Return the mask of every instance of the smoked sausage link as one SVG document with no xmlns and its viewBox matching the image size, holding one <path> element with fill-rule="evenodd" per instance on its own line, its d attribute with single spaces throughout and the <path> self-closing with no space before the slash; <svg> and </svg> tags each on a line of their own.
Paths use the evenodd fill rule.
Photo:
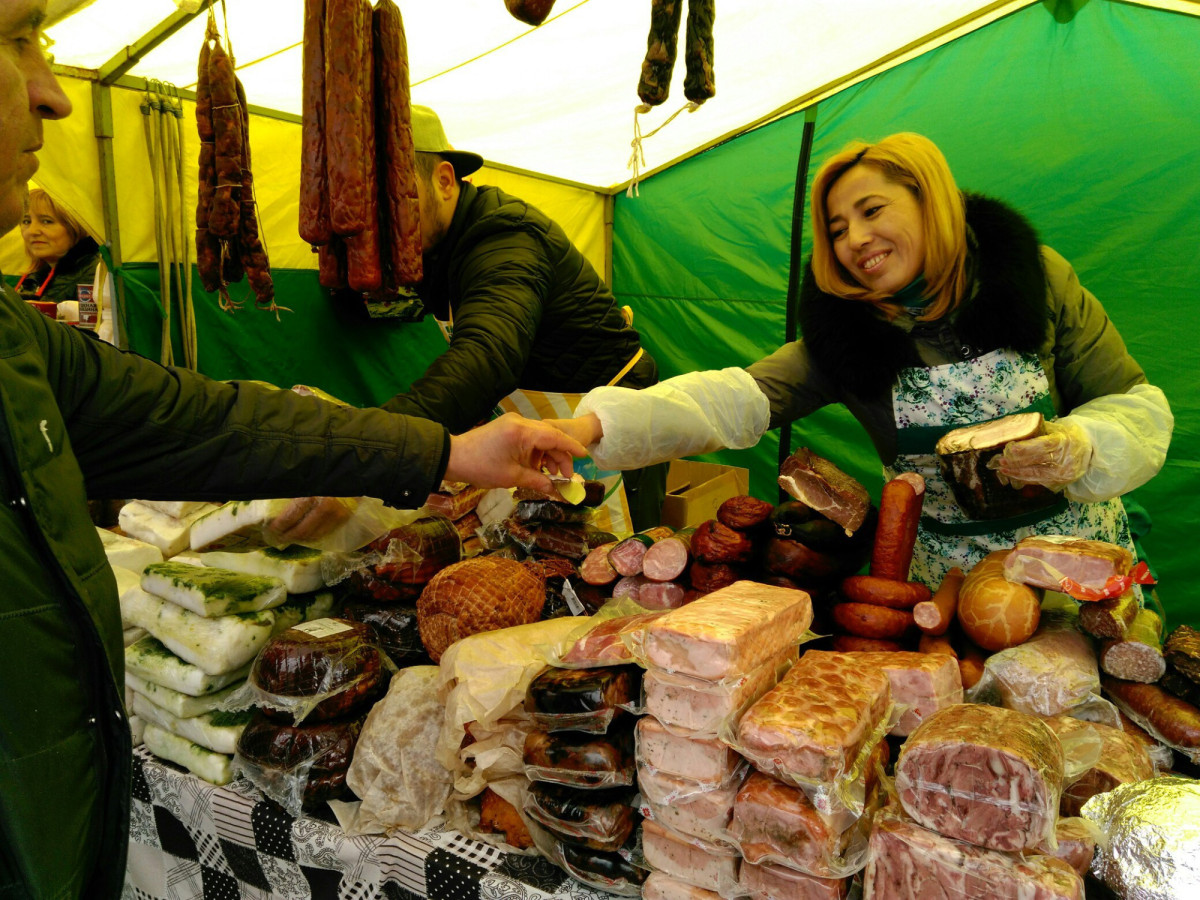
<svg viewBox="0 0 1200 900">
<path fill-rule="evenodd" d="M 1192 750 L 1200 747 L 1200 709 L 1169 694 L 1156 685 L 1124 681 L 1106 675 L 1101 677 L 1103 690 L 1133 713 L 1135 720 L 1149 725 L 1166 742 L 1172 746 Z"/>
<path fill-rule="evenodd" d="M 216 184 L 208 222 L 208 231 L 217 238 L 237 238 L 241 207 L 245 143 L 242 112 L 237 95 L 237 82 L 231 59 L 217 41 L 211 49 L 209 68 L 215 147 Z M 239 280 L 226 277 L 226 282 Z"/>
<path fill-rule="evenodd" d="M 836 603 L 832 608 L 832 616 L 835 624 L 847 633 L 861 637 L 889 640 L 899 640 L 904 638 L 914 625 L 911 612 L 857 602 Z"/>
<path fill-rule="evenodd" d="M 377 165 L 382 171 L 380 226 L 384 236 L 382 256 L 391 276 L 389 287 L 414 285 L 422 279 L 423 270 L 416 160 L 411 125 L 411 106 L 406 37 L 399 8 L 390 0 L 382 0 L 373 12 L 376 82 L 376 119 Z"/>
<path fill-rule="evenodd" d="M 895 609 L 911 609 L 919 603 L 930 599 L 931 592 L 925 585 L 914 582 L 904 582 L 867 575 L 856 575 L 844 579 L 841 586 L 842 593 L 853 601 L 889 607 Z"/>
<path fill-rule="evenodd" d="M 370 66 L 370 59 L 365 54 L 369 45 L 370 20 L 366 18 L 367 6 L 360 0 L 326 0 L 325 35 L 326 154 L 331 226 L 333 233 L 344 236 L 357 234 L 367 227 L 367 193 L 375 188 L 367 182 L 366 160 L 368 152 L 375 152 L 365 141 L 364 127 L 363 66 Z"/>
<path fill-rule="evenodd" d="M 916 539 L 924 492 L 923 482 L 919 493 L 906 475 L 890 480 L 884 487 L 882 493 L 870 567 L 870 575 L 901 581 L 907 581 Z"/>
<path fill-rule="evenodd" d="M 651 0 L 651 21 L 646 54 L 642 66 L 638 90 L 639 97 L 646 104 L 653 106 L 659 105 L 667 99 L 677 52 L 678 35 L 682 18 L 684 0 Z"/>
<path fill-rule="evenodd" d="M 329 218 L 329 196 L 326 170 L 325 69 L 324 40 L 325 16 L 325 0 L 305 0 L 303 41 L 302 134 L 301 178 L 299 200 L 299 236 L 311 245 L 324 245 L 332 235 Z"/>
<path fill-rule="evenodd" d="M 376 187 L 377 168 L 375 151 L 374 100 L 375 96 L 372 30 L 370 26 L 372 13 L 369 0 L 358 0 L 362 9 L 361 16 L 367 24 L 363 35 L 364 45 L 363 54 L 365 63 L 360 71 L 361 117 L 360 131 L 364 153 L 363 165 L 366 189 L 361 192 L 364 209 L 364 225 L 358 233 L 347 237 L 347 281 L 353 290 L 365 292 L 379 290 L 383 285 L 381 258 L 378 197 Z"/>
<path fill-rule="evenodd" d="M 713 62 L 714 41 L 713 36 L 715 13 L 715 0 L 688 0 L 688 12 L 685 51 L 686 71 L 684 85 L 685 98 L 695 103 L 702 103 L 715 95 L 715 80 Z"/>
</svg>

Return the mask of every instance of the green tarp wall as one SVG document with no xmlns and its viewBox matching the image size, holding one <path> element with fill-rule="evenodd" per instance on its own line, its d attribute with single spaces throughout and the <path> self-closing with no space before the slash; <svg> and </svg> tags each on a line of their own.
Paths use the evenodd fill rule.
<svg viewBox="0 0 1200 900">
<path fill-rule="evenodd" d="M 1134 495 L 1149 510 L 1154 528 L 1143 545 L 1160 578 L 1159 593 L 1171 621 L 1200 625 L 1200 556 L 1193 550 L 1200 528 L 1200 202 L 1200 79 L 1197 75 L 1200 18 L 1111 2 L 1091 2 L 1072 17 L 1070 4 L 1036 4 L 825 100 L 817 108 L 811 170 L 852 138 L 873 140 L 898 131 L 923 132 L 942 148 L 961 187 L 1003 198 L 1027 214 L 1045 241 L 1073 263 L 1084 285 L 1098 296 L 1152 383 L 1164 388 L 1176 416 L 1175 434 L 1165 470 Z M 665 377 L 697 369 L 746 365 L 774 350 L 784 338 L 793 189 L 805 115 L 798 113 L 726 143 L 643 182 L 638 199 L 617 198 L 614 223 L 614 290 L 637 310 L 637 324 Z M 830 407 L 793 426 L 793 447 L 805 444 L 843 466 L 879 496 L 880 463 L 861 428 L 842 407 Z M 751 493 L 768 500 L 777 498 L 778 432 L 769 433 L 753 450 L 717 452 L 708 459 L 751 468 Z M 797 53 L 804 53 L 803 35 L 797 35 Z"/>
</svg>

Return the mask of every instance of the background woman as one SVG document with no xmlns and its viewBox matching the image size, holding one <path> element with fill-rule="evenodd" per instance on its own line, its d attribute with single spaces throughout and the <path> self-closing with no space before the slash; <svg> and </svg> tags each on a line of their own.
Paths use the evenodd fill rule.
<svg viewBox="0 0 1200 900">
<path fill-rule="evenodd" d="M 21 233 L 31 266 L 15 287 L 23 299 L 59 302 L 78 299 L 78 285 L 92 286 L 100 258 L 98 245 L 74 216 L 61 206 L 43 189 L 30 189 L 26 211 L 21 223 Z"/>
<path fill-rule="evenodd" d="M 1067 534 L 1116 542 L 1133 549 L 1127 519 L 1119 496 L 1153 478 L 1164 462 L 1174 420 L 1162 391 L 1150 385 L 1096 298 L 1082 287 L 1068 262 L 1040 242 L 1027 220 L 999 201 L 959 191 L 940 149 L 921 135 L 900 133 L 873 144 L 854 142 L 825 162 L 814 179 L 811 210 L 814 244 L 798 302 L 801 338 L 747 368 L 686 374 L 639 392 L 604 386 L 591 392 L 562 427 L 592 449 L 598 465 L 625 468 L 726 447 L 750 447 L 768 429 L 804 417 L 826 404 L 843 403 L 866 429 L 889 476 L 906 470 L 921 473 L 928 488 L 910 577 L 935 586 L 949 566 L 970 567 L 992 549 L 1006 548 L 1030 533 Z M 1047 436 L 1010 444 L 1000 471 L 1025 483 L 1043 484 L 1064 493 L 1057 505 L 1013 520 L 971 521 L 938 473 L 933 446 L 945 431 L 1032 409 L 1042 411 L 1049 423 Z"/>
</svg>

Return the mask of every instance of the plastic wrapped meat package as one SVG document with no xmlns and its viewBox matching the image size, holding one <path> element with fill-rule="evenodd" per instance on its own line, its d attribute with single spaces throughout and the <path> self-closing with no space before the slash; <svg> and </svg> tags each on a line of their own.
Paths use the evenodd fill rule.
<svg viewBox="0 0 1200 900">
<path fill-rule="evenodd" d="M 926 718 L 940 709 L 963 702 L 963 689 L 960 670 L 956 659 L 948 655 L 902 651 L 892 652 L 853 652 L 848 655 L 857 661 L 863 668 L 880 669 L 887 674 L 890 684 L 892 702 L 904 711 L 889 733 L 898 736 L 907 736 Z"/>
<path fill-rule="evenodd" d="M 546 650 L 556 647 L 560 648 L 579 624 L 570 618 L 557 618 L 496 631 L 473 635 L 450 646 L 440 659 L 438 696 L 445 706 L 445 717 L 436 755 L 439 763 L 459 776 L 470 776 L 471 772 L 459 757 L 469 722 L 491 732 L 501 719 L 522 708 L 529 685 L 546 666 Z"/>
<path fill-rule="evenodd" d="M 867 840 L 872 814 L 878 801 L 869 804 L 862 817 L 843 827 L 846 822 L 831 822 L 820 813 L 804 791 L 759 772 L 753 772 L 742 786 L 736 799 L 729 834 L 747 862 L 757 864 L 775 864 L 823 879 L 840 879 L 854 874 L 866 864 Z"/>
<path fill-rule="evenodd" d="M 641 630 L 653 620 L 663 615 L 664 611 L 648 612 L 631 599 L 616 599 L 608 602 L 592 616 L 581 620 L 576 618 L 577 627 L 566 642 L 566 649 L 549 648 L 546 654 L 549 663 L 559 668 L 588 668 L 634 662 L 634 656 L 622 638 L 625 633 Z"/>
<path fill-rule="evenodd" d="M 293 725 L 270 719 L 258 710 L 239 737 L 233 764 L 234 772 L 247 778 L 267 796 L 296 816 L 304 809 L 311 809 L 325 801 L 343 799 L 347 796 L 346 776 L 352 759 L 356 742 L 365 718 L 333 720 L 301 725 Z"/>
<path fill-rule="evenodd" d="M 348 834 L 380 833 L 396 827 L 411 829 L 420 828 L 433 816 L 441 812 L 451 789 L 451 774 L 435 760 L 435 749 L 441 727 L 442 709 L 436 694 L 438 669 L 432 666 L 407 667 L 394 677 L 385 696 L 371 709 L 361 731 L 345 782 L 361 800 L 357 807 L 339 810 L 339 821 Z"/>
<path fill-rule="evenodd" d="M 864 898 L 871 900 L 910 900 L 923 897 L 935 897 L 944 900 L 975 900 L 979 898 L 1009 898 L 1018 900 L 1084 900 L 1084 882 L 1068 863 L 1051 857 L 1002 853 L 950 838 L 922 827 L 886 810 L 878 816 L 871 833 L 869 859 L 864 876 Z"/>
<path fill-rule="evenodd" d="M 636 779 L 632 722 L 627 722 L 602 735 L 572 732 L 557 732 L 531 731 L 526 737 L 524 748 L 525 775 L 531 780 L 585 788 L 604 788 L 633 786 Z"/>
<path fill-rule="evenodd" d="M 1069 817 L 1078 816 L 1084 803 L 1094 795 L 1111 790 L 1121 784 L 1144 780 L 1154 776 L 1154 768 L 1144 745 L 1125 731 L 1102 724 L 1085 722 L 1067 717 L 1053 717 L 1045 720 L 1059 738 L 1067 758 L 1069 775 L 1060 800 L 1060 814 Z M 1078 748 L 1081 736 L 1090 737 L 1093 744 L 1087 766 L 1081 771 L 1070 773 L 1072 752 Z"/>
<path fill-rule="evenodd" d="M 651 820 L 645 820 L 641 830 L 641 849 L 646 864 L 653 870 L 662 872 L 674 878 L 723 895 L 728 895 L 735 891 L 738 880 L 738 871 L 741 858 L 736 850 L 726 845 L 701 842 L 694 838 L 686 838 Z"/>
<path fill-rule="evenodd" d="M 798 658 L 798 648 L 794 646 L 749 672 L 715 682 L 667 672 L 654 668 L 647 669 L 643 677 L 643 702 L 646 712 L 670 728 L 677 728 L 698 735 L 716 735 L 725 721 L 737 716 L 774 686 Z"/>
<path fill-rule="evenodd" d="M 1044 844 L 1052 849 L 1064 776 L 1064 753 L 1058 737 L 1042 720 L 1015 711 L 976 704 L 963 704 L 937 712 L 909 736 L 902 749 L 895 771 L 895 788 L 906 813 L 919 824 L 947 836 L 994 850 L 1020 851 Z"/>
<path fill-rule="evenodd" d="M 634 805 L 636 791 L 632 788 L 616 788 L 605 790 L 589 790 L 535 781 L 530 786 L 524 809 L 528 816 L 557 835 L 596 850 L 615 852 L 627 843 L 640 819 Z"/>
<path fill-rule="evenodd" d="M 637 746 L 637 758 L 639 765 L 706 785 L 714 786 L 726 783 L 742 762 L 737 753 L 716 738 L 700 738 L 669 730 L 650 715 L 638 720 L 636 728 Z"/>
<path fill-rule="evenodd" d="M 823 878 L 810 875 L 783 866 L 753 864 L 744 861 L 740 869 L 738 895 L 747 897 L 751 900 L 843 900 L 850 894 L 850 878 Z"/>
<path fill-rule="evenodd" d="M 643 884 L 650 872 L 643 864 L 630 862 L 636 845 L 634 839 L 619 852 L 602 851 L 558 839 L 549 831 L 533 823 L 530 830 L 535 846 L 540 854 L 582 884 L 619 896 L 640 897 Z"/>
<path fill-rule="evenodd" d="M 725 844 L 731 842 L 728 831 L 739 789 L 748 771 L 748 767 L 743 766 L 723 785 L 705 786 L 656 771 L 639 767 L 638 776 L 643 814 L 678 834 L 706 842 Z"/>
<path fill-rule="evenodd" d="M 984 675 L 967 697 L 973 702 L 981 702 L 997 694 L 1002 705 L 1013 710 L 1041 717 L 1062 715 L 1093 700 L 1100 695 L 1100 678 L 1096 655 L 1090 638 L 1077 629 L 1078 613 L 1059 606 L 1043 609 L 1041 622 L 1035 634 L 1026 642 L 993 654 L 985 662 Z"/>
<path fill-rule="evenodd" d="M 634 664 L 591 669 L 548 668 L 535 678 L 528 689 L 525 707 L 537 726 L 546 731 L 578 731 L 595 734 L 604 734 L 613 721 L 627 711 L 637 708 L 641 692 L 642 670 Z"/>
<path fill-rule="evenodd" d="M 716 681 L 747 673 L 766 662 L 776 658 L 788 647 L 799 642 L 812 622 L 811 600 L 806 592 L 740 580 L 653 620 L 643 631 L 625 635 L 635 656 L 647 666 L 711 681 Z"/>
<path fill-rule="evenodd" d="M 337 618 L 321 618 L 299 624 L 283 631 L 268 640 L 253 662 L 246 684 L 226 704 L 226 708 L 236 709 L 254 705 L 271 717 L 292 720 L 295 724 L 319 722 L 343 716 L 367 707 L 382 694 L 393 666 L 376 643 L 373 630 L 367 625 Z"/>
<path fill-rule="evenodd" d="M 1055 829 L 1056 846 L 1053 850 L 1040 846 L 1034 851 L 1061 860 L 1071 866 L 1081 878 L 1086 877 L 1092 863 L 1097 847 L 1107 846 L 1107 838 L 1097 825 L 1090 820 L 1080 817 L 1060 817 Z"/>
<path fill-rule="evenodd" d="M 661 872 L 652 872 L 646 880 L 642 889 L 642 900 L 719 900 L 720 896 L 714 892 L 681 881 Z"/>
<path fill-rule="evenodd" d="M 1109 792 L 1095 796 L 1084 805 L 1081 815 L 1097 824 L 1108 838 L 1108 848 L 1101 847 L 1094 858 L 1091 871 L 1119 896 L 1141 900 L 1175 900 L 1200 896 L 1200 781 L 1179 776 L 1162 777 L 1120 786 Z"/>
<path fill-rule="evenodd" d="M 881 669 L 865 670 L 850 656 L 842 653 L 809 650 L 778 684 L 746 712 L 728 742 L 760 770 L 796 786 L 809 788 L 812 799 L 825 815 L 839 807 L 860 815 L 865 801 L 865 769 L 874 748 L 891 726 L 892 709 L 889 677 Z"/>
<path fill-rule="evenodd" d="M 1132 564 L 1132 555 L 1129 550 L 1111 543 L 1093 540 L 1084 540 L 1064 535 L 1039 535 L 1022 539 L 1005 559 L 1004 572 L 1007 580 L 1055 591 L 1065 591 L 1064 580 L 1068 580 L 1085 589 L 1098 592 L 1106 590 L 1110 579 L 1118 579 L 1128 573 Z"/>
</svg>

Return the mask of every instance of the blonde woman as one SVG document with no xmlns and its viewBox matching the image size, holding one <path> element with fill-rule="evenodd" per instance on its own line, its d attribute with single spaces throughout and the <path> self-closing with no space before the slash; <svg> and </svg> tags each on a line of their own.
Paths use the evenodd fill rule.
<svg viewBox="0 0 1200 900">
<path fill-rule="evenodd" d="M 1028 534 L 1064 533 L 1133 545 L 1120 495 L 1150 480 L 1164 462 L 1174 421 L 1164 394 L 1148 381 L 1095 297 L 1082 287 L 1067 260 L 1043 245 L 1023 216 L 999 201 L 960 191 L 939 148 L 924 136 L 900 132 L 873 144 L 854 142 L 822 164 L 814 180 L 811 208 L 814 245 L 798 300 L 801 338 L 747 368 L 683 375 L 642 391 L 598 387 L 561 426 L 592 449 L 598 464 L 621 469 L 725 447 L 753 446 L 764 432 L 834 403 L 844 404 L 868 432 L 888 476 L 912 470 L 925 477 L 927 490 L 911 577 L 935 586 L 950 566 L 970 567 L 991 550 L 1010 546 Z M 1040 471 L 1008 472 L 1063 492 L 1058 504 L 1016 520 L 975 521 L 959 506 L 937 469 L 933 443 L 946 431 L 1032 409 L 1042 410 L 1054 433 L 1020 447 Z"/>
<path fill-rule="evenodd" d="M 44 190 L 35 187 L 30 193 L 20 228 L 30 266 L 15 287 L 22 299 L 60 302 L 78 299 L 77 289 L 79 285 L 91 288 L 100 258 L 98 245 L 74 216 L 59 204 Z"/>
</svg>

